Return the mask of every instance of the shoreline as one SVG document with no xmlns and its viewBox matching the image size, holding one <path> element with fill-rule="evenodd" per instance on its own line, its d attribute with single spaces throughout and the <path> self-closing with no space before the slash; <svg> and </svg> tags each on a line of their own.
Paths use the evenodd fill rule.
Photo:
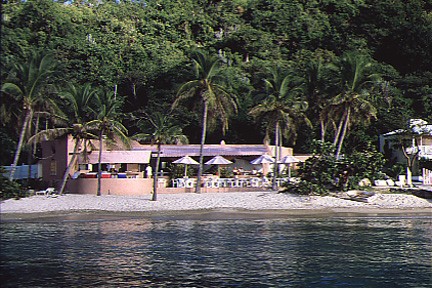
<svg viewBox="0 0 432 288">
<path fill-rule="evenodd" d="M 144 219 L 164 221 L 198 220 L 207 221 L 230 220 L 257 220 L 299 218 L 331 218 L 390 217 L 432 217 L 432 213 L 429 208 L 408 208 L 406 209 L 398 208 L 378 210 L 376 208 L 368 209 L 350 209 L 317 209 L 261 210 L 226 210 L 224 211 L 215 209 L 199 210 L 155 211 L 157 212 L 116 212 L 94 211 L 61 211 L 54 213 L 43 212 L 31 213 L 2 213 L 0 217 L 0 223 L 15 222 L 41 222 L 45 223 L 64 222 L 99 221 L 116 221 L 136 219 Z"/>
<path fill-rule="evenodd" d="M 34 221 L 45 222 L 72 221 L 97 221 L 131 219 L 178 220 L 231 220 L 249 219 L 253 220 L 298 217 L 372 217 L 376 216 L 385 217 L 397 216 L 408 217 L 432 217 L 432 201 L 407 194 L 385 194 L 378 193 L 370 197 L 366 203 L 354 201 L 328 196 L 302 196 L 264 191 L 256 192 L 206 193 L 164 194 L 158 195 L 158 201 L 150 201 L 151 195 L 141 196 L 101 196 L 68 194 L 56 197 L 34 196 L 17 200 L 9 199 L 1 202 L 0 209 L 0 222 Z"/>
</svg>

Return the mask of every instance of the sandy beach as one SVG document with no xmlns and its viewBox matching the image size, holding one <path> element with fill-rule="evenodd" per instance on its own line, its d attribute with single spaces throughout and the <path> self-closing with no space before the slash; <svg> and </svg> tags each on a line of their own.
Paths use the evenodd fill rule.
<svg viewBox="0 0 432 288">
<path fill-rule="evenodd" d="M 2 221 L 6 220 L 50 218 L 60 219 L 76 219 L 77 215 L 86 218 L 101 217 L 105 218 L 125 216 L 168 216 L 173 215 L 187 217 L 218 217 L 217 214 L 228 214 L 239 217 L 273 217 L 287 215 L 328 215 L 336 213 L 342 215 L 391 215 L 395 214 L 412 215 L 432 215 L 432 201 L 405 194 L 384 194 L 378 193 L 368 198 L 367 203 L 348 200 L 330 196 L 301 196 L 271 192 L 260 192 L 210 193 L 163 194 L 158 195 L 158 201 L 151 201 L 151 196 L 143 196 L 139 197 L 78 195 L 69 194 L 55 197 L 34 196 L 17 200 L 11 199 L 1 202 L 1 217 Z"/>
</svg>

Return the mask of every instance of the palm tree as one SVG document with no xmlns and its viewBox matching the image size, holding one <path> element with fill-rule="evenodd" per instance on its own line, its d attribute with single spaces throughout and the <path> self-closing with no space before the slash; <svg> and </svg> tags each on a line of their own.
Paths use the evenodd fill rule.
<svg viewBox="0 0 432 288">
<path fill-rule="evenodd" d="M 68 103 L 69 117 L 67 117 L 69 125 L 68 134 L 73 136 L 74 142 L 74 150 L 70 161 L 64 173 L 61 186 L 58 193 L 62 194 L 65 188 L 69 176 L 70 170 L 75 163 L 78 155 L 78 152 L 83 143 L 88 139 L 96 138 L 96 136 L 89 131 L 87 123 L 90 121 L 89 116 L 90 104 L 95 96 L 96 90 L 89 84 L 85 84 L 78 88 L 71 84 L 68 89 L 60 93 L 60 96 Z M 86 145 L 84 145 L 84 150 L 86 150 Z"/>
<path fill-rule="evenodd" d="M 264 79 L 266 86 L 266 97 L 262 102 L 251 108 L 249 114 L 259 121 L 266 124 L 266 134 L 265 139 L 268 141 L 270 133 L 274 131 L 275 137 L 275 161 L 273 177 L 273 185 L 272 189 L 276 190 L 276 179 L 278 170 L 277 163 L 279 156 L 279 151 L 282 144 L 282 135 L 286 138 L 296 135 L 298 120 L 302 120 L 309 124 L 311 123 L 304 114 L 308 106 L 307 101 L 303 100 L 300 94 L 301 88 L 295 84 L 295 77 L 291 74 L 283 73 L 279 67 L 270 70 L 271 74 L 271 78 Z"/>
<path fill-rule="evenodd" d="M 69 175 L 70 171 L 77 158 L 79 150 L 84 140 L 95 138 L 97 137 L 89 131 L 88 125 L 90 108 L 89 106 L 95 96 L 96 91 L 89 83 L 79 87 L 77 87 L 71 83 L 67 89 L 60 92 L 61 101 L 65 103 L 64 111 L 58 107 L 56 114 L 62 119 L 66 127 L 60 127 L 43 130 L 33 136 L 29 141 L 35 140 L 38 142 L 49 139 L 53 139 L 67 135 L 72 135 L 74 142 L 74 148 L 71 160 L 69 161 L 63 176 L 61 185 L 59 190 L 59 194 L 63 194 Z M 84 145 L 84 149 L 86 149 L 86 145 Z"/>
<path fill-rule="evenodd" d="M 2 91 L 15 96 L 22 102 L 23 111 L 24 113 L 18 142 L 12 166 L 9 177 L 9 181 L 13 179 L 27 132 L 31 124 L 31 120 L 35 111 L 39 105 L 47 102 L 46 95 L 44 90 L 47 86 L 56 69 L 57 64 L 51 54 L 34 50 L 32 50 L 29 57 L 26 61 L 12 61 L 11 79 L 2 85 Z"/>
<path fill-rule="evenodd" d="M 342 149 L 343 143 L 350 125 L 356 121 L 368 121 L 372 118 L 376 118 L 377 111 L 370 99 L 372 89 L 374 82 L 379 79 L 379 75 L 373 72 L 373 64 L 368 56 L 357 52 L 346 52 L 336 64 L 339 74 L 339 83 L 341 92 L 332 99 L 330 104 L 332 108 L 333 112 L 339 113 L 340 119 L 335 133 L 334 144 L 337 148 L 335 157 L 338 158 Z"/>
<path fill-rule="evenodd" d="M 332 120 L 332 113 L 328 108 L 329 97 L 328 97 L 332 84 L 329 76 L 333 69 L 333 65 L 327 64 L 321 56 L 315 59 L 310 59 L 305 66 L 304 71 L 303 88 L 307 101 L 310 105 L 308 109 L 309 111 L 309 116 L 314 117 L 318 116 L 320 127 L 320 137 L 322 142 L 324 143 L 329 122 Z"/>
<path fill-rule="evenodd" d="M 188 144 L 188 138 L 183 133 L 181 128 L 171 122 L 171 116 L 160 113 L 155 113 L 152 118 L 147 114 L 147 119 L 150 123 L 152 127 L 152 132 L 148 134 L 146 133 L 140 133 L 133 136 L 133 139 L 145 141 L 149 140 L 152 145 L 157 144 L 157 157 L 154 176 L 153 183 L 153 190 L 152 201 L 157 201 L 157 187 L 159 171 L 161 150 L 161 145 L 173 143 L 178 144 Z M 145 128 L 142 125 L 141 128 Z"/>
<path fill-rule="evenodd" d="M 121 102 L 115 96 L 112 91 L 100 91 L 94 95 L 96 95 L 96 107 L 91 109 L 93 110 L 95 116 L 95 120 L 88 121 L 87 126 L 89 130 L 96 130 L 98 134 L 99 144 L 98 167 L 98 175 L 97 196 L 101 196 L 101 187 L 102 167 L 101 163 L 103 146 L 103 141 L 112 142 L 116 142 L 119 140 L 129 148 L 130 146 L 130 140 L 127 136 L 128 130 L 119 120 L 121 115 L 119 111 L 121 107 Z"/>
<path fill-rule="evenodd" d="M 236 113 L 238 108 L 236 96 L 227 91 L 223 84 L 221 71 L 221 61 L 216 57 L 203 52 L 198 51 L 193 54 L 192 60 L 194 65 L 195 79 L 187 82 L 182 85 L 177 93 L 177 97 L 172 106 L 173 109 L 178 106 L 180 102 L 189 99 L 199 99 L 194 103 L 198 103 L 202 105 L 202 125 L 198 174 L 196 193 L 200 193 L 202 171 L 203 169 L 203 149 L 206 137 L 208 120 L 208 115 L 211 120 L 221 120 L 223 133 L 228 129 L 228 123 L 229 117 L 232 113 Z"/>
</svg>

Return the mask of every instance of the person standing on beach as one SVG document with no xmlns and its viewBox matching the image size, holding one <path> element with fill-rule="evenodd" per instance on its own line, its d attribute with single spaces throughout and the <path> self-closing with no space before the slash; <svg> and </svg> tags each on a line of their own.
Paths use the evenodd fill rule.
<svg viewBox="0 0 432 288">
<path fill-rule="evenodd" d="M 151 178 L 152 176 L 152 167 L 149 165 L 147 165 L 146 170 L 146 178 Z"/>
</svg>

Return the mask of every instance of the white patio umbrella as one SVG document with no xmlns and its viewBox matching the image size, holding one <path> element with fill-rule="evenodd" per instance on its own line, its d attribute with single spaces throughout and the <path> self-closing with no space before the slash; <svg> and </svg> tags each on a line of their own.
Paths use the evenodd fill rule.
<svg viewBox="0 0 432 288">
<path fill-rule="evenodd" d="M 218 175 L 220 175 L 220 165 L 225 165 L 232 164 L 233 162 L 224 158 L 224 157 L 218 155 L 206 162 L 204 163 L 207 165 L 218 165 Z"/>
<path fill-rule="evenodd" d="M 279 160 L 279 163 L 284 164 L 288 164 L 288 177 L 291 178 L 291 164 L 300 162 L 301 161 L 297 158 L 293 156 L 289 155 L 285 156 Z"/>
<path fill-rule="evenodd" d="M 266 175 L 268 171 L 268 166 L 263 165 L 264 164 L 271 164 L 275 162 L 274 158 L 273 158 L 267 154 L 265 154 L 249 162 L 252 164 L 255 165 L 262 165 L 262 172 L 264 176 L 265 175 Z"/>
<path fill-rule="evenodd" d="M 184 176 L 187 176 L 187 165 L 199 165 L 199 162 L 196 161 L 192 158 L 188 156 L 185 156 L 177 160 L 173 161 L 173 163 L 178 164 L 184 164 L 185 166 L 185 171 Z"/>
<path fill-rule="evenodd" d="M 265 154 L 249 162 L 254 165 L 265 164 L 273 163 L 276 161 L 272 157 L 266 154 Z"/>
</svg>

